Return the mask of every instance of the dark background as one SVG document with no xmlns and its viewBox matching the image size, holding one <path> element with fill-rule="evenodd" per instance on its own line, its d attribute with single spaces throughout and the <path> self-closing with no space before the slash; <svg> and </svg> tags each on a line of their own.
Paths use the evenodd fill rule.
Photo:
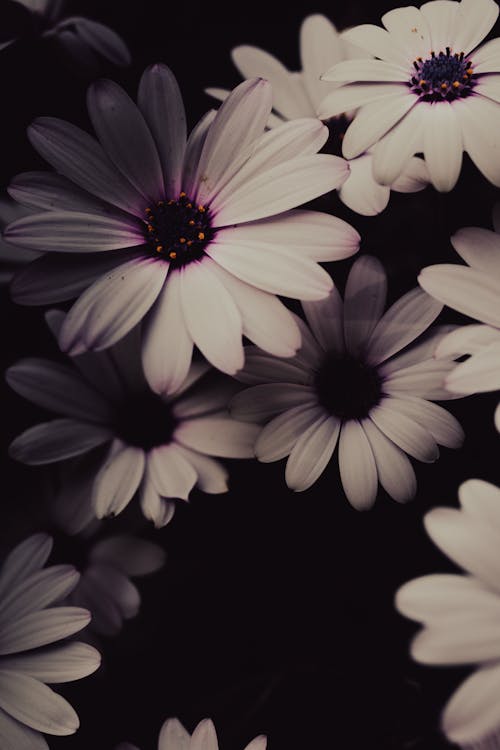
<svg viewBox="0 0 500 750">
<path fill-rule="evenodd" d="M 445 404 L 462 422 L 467 438 L 459 452 L 443 449 L 436 465 L 417 464 L 418 496 L 407 506 L 397 505 L 381 489 L 374 510 L 363 514 L 352 510 L 342 492 L 335 461 L 313 488 L 294 495 L 284 484 L 284 461 L 271 465 L 232 461 L 230 493 L 211 497 L 194 490 L 189 505 L 180 505 L 172 524 L 159 532 L 142 522 L 136 508 L 103 525 L 102 532 L 136 528 L 165 547 L 168 557 L 165 570 L 137 583 L 144 597 L 141 612 L 116 639 L 102 639 L 103 667 L 95 676 L 61 689 L 79 713 L 82 727 L 74 738 L 49 738 L 50 748 L 107 749 L 123 739 L 154 749 L 161 724 L 167 716 L 178 716 L 190 731 L 205 716 L 214 718 L 222 750 L 241 750 L 256 734 L 267 733 L 271 750 L 333 747 L 345 750 L 436 750 L 450 747 L 437 730 L 440 709 L 466 670 L 419 667 L 408 658 L 408 643 L 417 627 L 394 612 L 393 597 L 398 585 L 418 575 L 454 569 L 424 535 L 423 514 L 434 505 L 455 505 L 458 485 L 471 476 L 498 482 L 498 436 L 493 425 L 494 395 L 481 395 Z M 340 27 L 378 20 L 382 12 L 406 3 L 361 1 L 341 4 L 303 2 L 288 6 L 259 1 L 235 5 L 157 0 L 109 2 L 68 2 L 68 10 L 101 20 L 121 33 L 132 51 L 134 62 L 130 70 L 102 69 L 134 95 L 142 69 L 154 61 L 167 62 L 179 79 L 191 127 L 213 102 L 202 93 L 205 86 L 234 86 L 240 80 L 228 56 L 233 45 L 250 42 L 272 52 L 291 69 L 299 69 L 298 32 L 301 20 L 311 12 L 323 12 Z M 333 193 L 315 205 L 349 220 L 362 234 L 361 252 L 377 254 L 388 271 L 390 302 L 415 285 L 419 269 L 434 262 L 458 262 L 448 238 L 457 228 L 470 225 L 490 226 L 491 209 L 499 195 L 466 160 L 459 186 L 449 195 L 439 195 L 431 188 L 413 196 L 393 194 L 389 208 L 378 217 L 364 218 L 347 210 Z M 28 37 L 0 54 L 0 78 L 2 98 L 0 184 L 4 187 L 17 172 L 46 167 L 26 140 L 25 128 L 36 115 L 55 115 L 88 127 L 84 94 L 89 81 L 49 43 Z M 16 465 L 5 456 L 11 438 L 44 416 L 2 385 L 2 513 L 0 527 L 0 555 L 34 529 L 56 533 L 55 560 L 78 563 L 73 542 L 53 529 L 47 520 L 50 474 Z M 4 289 L 0 290 L 1 370 L 24 355 L 58 356 L 44 326 L 41 309 L 15 307 Z M 329 265 L 332 275 L 342 289 L 351 261 Z M 445 310 L 439 320 L 460 323 L 464 318 Z M 12 13 L 9 0 L 1 0 L 1 13 Z"/>
</svg>

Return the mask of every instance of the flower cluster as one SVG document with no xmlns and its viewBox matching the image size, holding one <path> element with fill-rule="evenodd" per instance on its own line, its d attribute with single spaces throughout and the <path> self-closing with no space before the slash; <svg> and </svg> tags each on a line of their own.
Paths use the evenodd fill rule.
<svg viewBox="0 0 500 750">
<path fill-rule="evenodd" d="M 141 76 L 136 101 L 119 84 L 93 75 L 103 65 L 127 66 L 132 58 L 122 38 L 106 25 L 82 16 L 66 16 L 59 0 L 14 0 L 20 25 L 0 46 L 14 50 L 26 33 L 55 41 L 91 75 L 86 105 L 93 133 L 59 117 L 39 116 L 28 126 L 28 142 L 52 170 L 29 170 L 13 176 L 0 203 L 2 280 L 17 305 L 49 307 L 44 317 L 51 334 L 52 356 L 26 356 L 10 362 L 4 375 L 15 403 L 32 402 L 38 415 L 10 443 L 8 455 L 18 463 L 45 469 L 50 496 L 46 521 L 79 558 L 76 564 L 45 567 L 54 541 L 45 532 L 28 535 L 5 556 L 0 575 L 0 746 L 6 750 L 47 749 L 43 734 L 70 735 L 80 726 L 75 710 L 47 685 L 80 679 L 97 670 L 101 654 L 92 646 L 68 639 L 80 630 L 99 647 L 139 613 L 142 594 L 133 579 L 160 572 L 166 560 L 161 538 L 146 539 L 177 518 L 196 492 L 217 496 L 229 491 L 236 460 L 286 461 L 285 484 L 296 493 L 339 485 L 354 510 L 367 512 L 384 493 L 403 505 L 418 494 L 414 461 L 433 464 L 445 449 L 461 449 L 466 433 L 452 411 L 437 403 L 500 388 L 500 210 L 493 209 L 494 229 L 458 226 L 450 242 L 465 264 L 441 262 L 422 268 L 397 289 L 390 265 L 356 226 L 388 208 L 391 191 L 410 194 L 422 191 L 452 192 L 460 178 L 464 151 L 493 188 L 500 188 L 500 38 L 483 42 L 497 21 L 499 6 L 494 0 L 437 0 L 387 11 L 380 26 L 362 23 L 341 32 L 324 15 L 308 15 L 300 29 L 301 72 L 290 71 L 270 53 L 247 44 L 232 49 L 232 58 L 243 79 L 233 90 L 206 88 L 218 102 L 189 132 L 183 99 L 173 71 L 163 63 L 152 63 Z M 459 487 L 461 511 L 438 507 L 425 514 L 425 526 L 433 541 L 469 574 L 426 575 L 399 588 L 395 607 L 425 625 L 410 647 L 414 659 L 429 664 L 480 664 L 443 710 L 441 727 L 447 738 L 465 748 L 497 747 L 500 740 L 500 538 L 500 490 L 488 483 L 470 479 Z M 158 750 L 219 750 L 213 722 L 204 719 L 190 735 L 177 719 L 167 719 L 160 732 Z M 259 735 L 245 750 L 265 750 L 266 738 Z M 349 208 L 349 221 L 335 215 Z M 500 433 L 500 405 L 494 419 Z"/>
</svg>

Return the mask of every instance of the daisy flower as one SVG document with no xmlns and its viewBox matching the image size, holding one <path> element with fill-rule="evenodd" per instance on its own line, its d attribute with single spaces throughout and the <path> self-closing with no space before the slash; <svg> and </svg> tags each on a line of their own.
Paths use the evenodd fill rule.
<svg viewBox="0 0 500 750">
<path fill-rule="evenodd" d="M 103 24 L 81 16 L 63 16 L 65 0 L 14 0 L 26 10 L 26 25 L 31 27 L 31 33 L 47 38 L 52 38 L 79 64 L 91 70 L 97 69 L 102 59 L 118 66 L 128 66 L 131 61 L 130 53 L 126 45 L 119 35 L 107 26 Z M 12 38 L 0 44 L 0 49 L 8 47 L 18 39 Z"/>
<path fill-rule="evenodd" d="M 0 234 L 0 283 L 8 283 L 12 278 L 15 270 L 21 265 L 33 260 L 41 254 L 14 246 L 4 240 Z M 0 196 L 0 231 L 4 229 L 6 225 L 20 218 L 22 218 L 32 213 L 32 210 L 27 209 L 8 197 Z"/>
<path fill-rule="evenodd" d="M 446 378 L 445 387 L 455 394 L 466 394 L 500 390 L 500 209 L 500 205 L 495 208 L 493 219 L 495 231 L 474 227 L 462 228 L 451 239 L 453 246 L 467 265 L 440 264 L 424 268 L 417 279 L 426 292 L 450 307 L 477 320 L 480 324 L 462 326 L 442 340 L 436 351 L 436 357 L 470 354 L 470 358 L 455 367 Z M 495 412 L 496 427 L 500 432 L 500 405 Z"/>
<path fill-rule="evenodd" d="M 463 441 L 463 431 L 455 418 L 432 401 L 453 397 L 441 384 L 455 363 L 450 359 L 435 361 L 433 354 L 436 344 L 448 328 L 437 327 L 421 342 L 410 348 L 405 348 L 424 332 L 439 314 L 442 305 L 417 288 L 404 295 L 383 314 L 386 297 L 386 275 L 379 261 L 372 256 L 363 256 L 354 263 L 348 278 L 343 302 L 335 287 L 325 301 L 302 304 L 310 329 L 300 321 L 304 345 L 297 356 L 289 360 L 273 358 L 256 349 L 247 355 L 247 366 L 238 377 L 253 386 L 234 396 L 231 413 L 238 418 L 268 422 L 256 440 L 255 452 L 259 461 L 272 462 L 288 456 L 285 474 L 287 485 L 297 492 L 310 487 L 324 471 L 337 445 L 341 481 L 348 500 L 358 511 L 370 508 L 376 500 L 378 481 L 396 501 L 405 502 L 414 496 L 416 489 L 415 474 L 407 455 L 424 462 L 434 462 L 439 456 L 438 444 L 457 449 Z"/>
<path fill-rule="evenodd" d="M 50 251 L 15 281 L 12 289 L 17 302 L 32 304 L 78 297 L 59 334 L 61 349 L 73 354 L 110 347 L 145 317 L 143 356 L 146 376 L 154 389 L 160 381 L 170 393 L 176 390 L 188 374 L 194 343 L 215 367 L 232 375 L 244 365 L 243 334 L 266 350 L 284 357 L 293 355 L 300 345 L 300 334 L 293 317 L 275 295 L 311 299 L 326 297 L 332 285 L 331 277 L 316 262 L 344 258 L 358 251 L 359 235 L 350 225 L 330 215 L 294 208 L 340 185 L 348 175 L 348 164 L 341 158 L 317 153 L 328 136 L 327 128 L 315 119 L 301 119 L 263 133 L 271 108 L 271 85 L 262 79 L 247 80 L 235 89 L 217 112 L 206 115 L 187 138 L 182 98 L 172 73 L 164 65 L 154 65 L 144 72 L 139 88 L 138 107 L 117 84 L 103 79 L 89 87 L 88 110 L 100 142 L 74 126 L 54 118 L 38 118 L 28 131 L 32 144 L 61 173 L 33 173 L 18 177 L 9 191 L 18 201 L 47 210 L 11 224 L 4 233 L 8 241 L 26 248 Z M 158 356 L 159 351 L 168 351 L 168 357 Z"/>
<path fill-rule="evenodd" d="M 446 192 L 454 187 L 460 173 L 464 149 L 488 180 L 500 187 L 500 38 L 478 46 L 495 24 L 500 9 L 494 0 L 462 0 L 458 2 L 430 1 L 418 8 L 411 6 L 391 10 L 381 18 L 385 29 L 369 24 L 358 26 L 345 33 L 345 38 L 377 58 L 336 63 L 322 78 L 346 84 L 326 96 L 320 108 L 320 117 L 331 117 L 356 107 L 360 107 L 343 140 L 343 155 L 350 160 L 373 146 L 373 175 L 378 182 L 389 186 L 400 175 L 409 158 L 419 152 L 423 152 L 433 186 L 439 191 Z"/>
<path fill-rule="evenodd" d="M 173 718 L 165 721 L 160 732 L 158 740 L 158 750 L 201 750 L 219 750 L 218 741 L 214 725 L 210 719 L 206 719 L 200 722 L 195 729 L 191 736 L 177 719 Z M 267 742 L 266 737 L 262 735 L 257 737 L 246 746 L 245 750 L 266 750 L 266 746 Z M 127 742 L 116 746 L 115 750 L 138 750 L 137 746 L 131 744 Z"/>
<path fill-rule="evenodd" d="M 79 728 L 78 716 L 68 702 L 47 686 L 52 683 L 62 683 L 80 679 L 94 672 L 100 664 L 100 654 L 89 645 L 75 642 L 56 643 L 81 630 L 90 622 L 90 613 L 84 609 L 57 605 L 77 584 L 79 576 L 73 566 L 61 565 L 44 568 L 52 547 L 52 539 L 44 534 L 35 534 L 14 548 L 0 568 L 0 745 L 3 750 L 48 750 L 48 746 L 41 733 L 56 735 L 71 735 Z"/>
<path fill-rule="evenodd" d="M 211 381 L 208 364 L 193 363 L 186 378 L 175 393 L 166 398 L 151 391 L 144 379 L 139 359 L 140 331 L 136 329 L 107 352 L 93 352 L 74 357 L 72 366 L 35 358 L 22 360 L 7 370 L 6 380 L 15 391 L 37 405 L 62 416 L 26 430 L 11 443 L 10 454 L 14 459 L 30 465 L 48 464 L 87 454 L 83 472 L 73 475 L 74 483 L 65 487 L 65 494 L 83 495 L 85 504 L 90 480 L 91 498 L 94 513 L 98 518 L 121 513 L 138 490 L 143 514 L 159 527 L 168 524 L 174 513 L 173 497 L 188 500 L 190 491 L 195 485 L 207 493 L 227 492 L 227 471 L 211 457 L 251 458 L 258 427 L 229 417 L 226 407 L 238 384 L 216 374 Z M 49 323 L 56 334 L 64 325 L 64 314 L 53 310 L 49 315 Z M 160 347 L 155 354 L 161 358 L 170 354 Z"/>
<path fill-rule="evenodd" d="M 131 579 L 158 571 L 165 563 L 165 553 L 158 545 L 126 534 L 110 536 L 93 543 L 88 554 L 87 564 L 83 567 L 79 582 L 68 598 L 68 603 L 88 609 L 91 613 L 92 619 L 89 628 L 97 634 L 108 636 L 118 635 L 125 621 L 138 615 L 141 601 L 139 591 Z"/>
<path fill-rule="evenodd" d="M 273 91 L 273 110 L 267 124 L 269 128 L 277 127 L 284 122 L 304 117 L 318 117 L 319 107 L 328 92 L 338 89 L 339 83 L 327 83 L 319 79 L 323 72 L 340 61 L 366 56 L 363 51 L 346 41 L 345 32 L 338 33 L 334 25 L 323 15 L 316 14 L 305 17 L 300 30 L 300 53 L 302 64 L 302 72 L 290 72 L 272 55 L 256 47 L 246 45 L 234 48 L 231 54 L 235 65 L 243 77 L 262 76 L 270 81 Z M 401 175 L 389 186 L 378 184 L 372 176 L 372 154 L 368 152 L 349 160 L 350 175 L 338 189 L 339 198 L 351 209 L 362 215 L 375 215 L 384 210 L 388 203 L 391 190 L 408 193 L 424 189 L 429 181 L 425 164 L 422 159 L 414 157 L 407 162 Z M 345 118 L 336 118 L 329 125 L 335 139 L 340 143 L 345 127 Z M 205 92 L 223 101 L 230 91 L 218 88 L 208 88 Z M 348 112 L 347 119 L 351 120 L 355 112 Z"/>
<path fill-rule="evenodd" d="M 416 660 L 426 664 L 449 665 L 465 665 L 476 664 L 480 667 L 456 691 L 442 714 L 442 728 L 450 740 L 464 748 L 497 748 L 500 740 L 500 591 L 499 581 L 500 561 L 500 490 L 487 482 L 474 479 L 461 484 L 459 491 L 460 509 L 436 508 L 425 515 L 425 527 L 433 542 L 452 560 L 465 570 L 468 575 L 450 574 L 428 575 L 411 581 L 400 588 L 396 596 L 396 606 L 401 613 L 422 623 L 424 627 L 412 643 L 411 653 Z"/>
</svg>

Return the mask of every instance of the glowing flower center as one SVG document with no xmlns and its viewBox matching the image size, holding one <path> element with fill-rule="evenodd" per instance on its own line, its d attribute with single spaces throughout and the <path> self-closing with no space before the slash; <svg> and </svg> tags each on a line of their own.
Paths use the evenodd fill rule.
<svg viewBox="0 0 500 750">
<path fill-rule="evenodd" d="M 153 207 L 146 208 L 145 233 L 147 242 L 155 256 L 163 258 L 175 266 L 179 267 L 198 259 L 204 254 L 204 249 L 215 235 L 214 231 L 211 226 L 210 213 L 204 206 L 193 203 L 185 193 L 181 192 L 177 200 L 170 200 L 160 201 Z"/>
<path fill-rule="evenodd" d="M 330 413 L 338 417 L 349 419 L 366 417 L 374 406 L 379 403 L 382 392 L 382 381 L 375 368 L 365 364 L 364 362 L 349 355 L 339 355 L 331 351 L 326 357 L 315 378 L 315 387 L 319 402 Z"/>
<path fill-rule="evenodd" d="M 421 57 L 414 61 L 413 65 L 416 71 L 409 82 L 409 86 L 414 93 L 420 96 L 421 100 L 430 102 L 449 101 L 469 96 L 473 91 L 477 77 L 474 73 L 471 61 L 465 57 L 463 52 L 453 54 L 448 46 L 445 52 L 440 51 L 438 55 L 431 51 L 431 57 L 424 61 Z"/>
<path fill-rule="evenodd" d="M 170 405 L 165 403 L 161 398 L 152 393 L 132 395 L 118 406 L 115 417 L 114 425 L 117 436 L 126 444 L 139 447 L 147 451 L 157 446 L 170 443 L 178 422 L 174 416 Z"/>
</svg>

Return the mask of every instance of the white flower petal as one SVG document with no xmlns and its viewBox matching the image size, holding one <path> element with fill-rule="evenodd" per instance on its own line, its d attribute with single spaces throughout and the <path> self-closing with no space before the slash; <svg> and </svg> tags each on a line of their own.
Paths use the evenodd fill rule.
<svg viewBox="0 0 500 750">
<path fill-rule="evenodd" d="M 460 123 L 453 105 L 448 102 L 442 102 L 438 106 L 434 106 L 430 103 L 419 104 L 419 109 L 425 109 L 423 120 L 423 152 L 432 183 L 439 192 L 449 192 L 455 185 L 461 172 L 463 144 Z"/>
<path fill-rule="evenodd" d="M 101 562 L 114 566 L 129 576 L 138 577 L 152 573 L 160 569 L 165 564 L 165 553 L 160 546 L 146 540 L 137 538 L 128 534 L 121 534 L 105 538 L 95 543 L 90 552 L 89 558 L 92 563 Z"/>
<path fill-rule="evenodd" d="M 152 481 L 146 477 L 141 490 L 140 502 L 142 511 L 145 517 L 153 522 L 156 528 L 161 528 L 168 524 L 173 518 L 175 511 L 175 504 L 173 501 L 161 498 L 153 485 Z"/>
<path fill-rule="evenodd" d="M 331 88 L 328 84 L 320 80 L 321 75 L 335 64 L 341 60 L 345 53 L 346 44 L 344 40 L 344 35 L 339 35 L 335 27 L 328 18 L 321 14 L 315 13 L 306 17 L 302 23 L 300 30 L 300 52 L 305 88 L 315 109 Z"/>
<path fill-rule="evenodd" d="M 404 193 L 411 193 L 420 191 L 426 188 L 430 182 L 429 172 L 426 164 L 423 159 L 416 157 L 412 157 L 406 164 L 404 170 L 395 181 L 391 184 L 391 190 Z"/>
<path fill-rule="evenodd" d="M 99 668 L 101 661 L 101 657 L 98 651 L 90 645 L 78 642 L 70 642 L 43 651 L 2 658 L 2 669 L 4 670 L 20 672 L 42 682 L 57 684 L 78 680 L 91 674 Z"/>
<path fill-rule="evenodd" d="M 57 565 L 37 571 L 16 585 L 12 585 L 10 589 L 3 595 L 0 613 L 0 628 L 15 620 L 33 612 L 41 610 L 67 597 L 77 584 L 80 576 L 74 567 L 70 565 Z"/>
<path fill-rule="evenodd" d="M 76 607 L 59 606 L 39 611 L 33 612 L 2 626 L 0 630 L 0 655 L 8 655 L 30 650 L 53 643 L 77 632 L 86 627 L 90 621 L 90 614 L 87 610 Z"/>
<path fill-rule="evenodd" d="M 500 610 L 500 602 L 497 594 L 488 590 L 475 578 L 454 574 L 435 574 L 424 576 L 413 580 L 403 585 L 397 592 L 395 603 L 398 610 L 406 616 L 423 623 L 438 623 L 444 619 L 448 621 L 455 616 L 464 617 L 471 613 L 478 612 L 494 616 Z"/>
<path fill-rule="evenodd" d="M 500 277 L 500 237 L 496 232 L 478 227 L 467 227 L 459 230 L 452 236 L 450 241 L 456 251 L 469 266 L 479 271 L 482 271 L 495 277 Z"/>
<path fill-rule="evenodd" d="M 362 24 L 346 30 L 343 34 L 343 38 L 347 41 L 365 50 L 372 55 L 383 60 L 387 60 L 393 63 L 401 65 L 407 65 L 408 61 L 408 56 L 405 52 L 402 46 L 398 44 L 397 36 L 389 34 L 386 30 L 371 24 Z"/>
<path fill-rule="evenodd" d="M 188 332 L 182 309 L 180 272 L 176 270 L 170 272 L 162 289 L 146 317 L 142 332 L 142 363 L 146 379 L 154 392 L 161 395 L 175 392 L 185 380 L 191 364 L 193 348 L 193 341 Z"/>
<path fill-rule="evenodd" d="M 181 182 L 182 168 L 186 144 L 186 117 L 181 94 L 176 80 L 169 68 L 162 64 L 155 64 L 146 69 L 141 78 L 138 93 L 138 105 L 148 125 L 154 139 L 161 163 L 166 196 L 177 197 L 181 190 Z"/>
<path fill-rule="evenodd" d="M 87 104 L 90 118 L 100 142 L 107 154 L 119 170 L 146 200 L 159 200 L 164 198 L 163 178 L 159 156 L 151 133 L 140 111 L 130 97 L 118 84 L 106 79 L 101 79 L 90 86 L 87 95 Z"/>
<path fill-rule="evenodd" d="M 372 81 L 375 82 L 385 81 L 390 82 L 406 82 L 408 78 L 408 73 L 401 65 L 376 59 L 356 59 L 352 60 L 345 60 L 336 64 L 322 76 L 322 80 L 336 82 L 349 82 L 353 81 L 368 82 Z"/>
<path fill-rule="evenodd" d="M 131 62 L 131 57 L 128 49 L 119 35 L 107 26 L 85 17 L 69 17 L 64 19 L 64 24 L 70 24 L 75 30 L 78 36 L 90 47 L 105 59 L 118 66 L 128 66 Z"/>
<path fill-rule="evenodd" d="M 462 483 L 459 489 L 459 498 L 461 507 L 472 516 L 481 520 L 489 526 L 496 529 L 500 532 L 500 489 L 494 485 L 485 481 L 477 479 L 471 479 Z"/>
<path fill-rule="evenodd" d="M 148 475 L 159 495 L 168 498 L 179 498 L 187 501 L 190 493 L 197 480 L 197 472 L 185 456 L 174 443 L 153 448 L 149 453 L 147 458 L 148 466 Z"/>
<path fill-rule="evenodd" d="M 416 103 L 417 99 L 414 94 L 407 92 L 406 87 L 401 87 L 400 93 L 390 95 L 365 105 L 360 109 L 355 118 L 346 131 L 342 144 L 342 151 L 345 158 L 351 159 L 360 155 L 400 122 Z"/>
<path fill-rule="evenodd" d="M 369 416 L 378 428 L 391 440 L 404 451 L 416 459 L 426 463 L 433 463 L 439 457 L 439 451 L 434 439 L 429 431 L 399 411 L 397 406 L 397 399 L 388 398 L 372 409 Z M 396 404 L 392 405 L 393 399 Z"/>
<path fill-rule="evenodd" d="M 295 358 L 291 359 L 281 359 L 272 357 L 263 352 L 255 347 L 245 347 L 245 354 L 246 357 L 244 369 L 238 372 L 237 377 L 240 382 L 253 385 L 258 383 L 273 382 L 284 382 L 304 384 L 310 384 L 312 381 L 310 368 L 305 369 L 302 363 Z"/>
<path fill-rule="evenodd" d="M 377 496 L 378 482 L 377 469 L 371 445 L 361 423 L 357 420 L 349 420 L 342 423 L 339 441 L 339 463 L 340 475 L 344 491 L 351 505 L 357 510 L 361 511 L 370 509 L 373 505 Z"/>
<path fill-rule="evenodd" d="M 481 613 L 470 612 L 459 619 L 456 615 L 433 623 L 415 637 L 411 646 L 411 654 L 415 660 L 425 664 L 438 664 L 442 665 L 457 664 L 466 664 L 491 660 L 500 657 L 500 636 L 495 618 L 487 618 Z"/>
<path fill-rule="evenodd" d="M 316 401 L 315 391 L 309 387 L 286 383 L 270 383 L 257 385 L 238 394 L 232 399 L 230 408 L 232 416 L 243 421 L 264 421 L 286 410 L 303 405 L 313 405 Z"/>
<path fill-rule="evenodd" d="M 362 256 L 354 263 L 347 280 L 344 298 L 344 333 L 347 351 L 353 355 L 359 355 L 364 349 L 383 312 L 386 303 L 387 279 L 383 266 L 378 259 L 372 256 Z"/>
<path fill-rule="evenodd" d="M 425 57 L 431 49 L 431 42 L 429 28 L 425 18 L 421 12 L 413 6 L 397 8 L 386 13 L 382 17 L 382 23 L 401 47 L 407 51 L 408 59 L 410 62 L 420 56 Z"/>
<path fill-rule="evenodd" d="M 466 354 L 476 354 L 491 344 L 500 343 L 500 330 L 481 324 L 471 324 L 462 326 L 451 332 L 440 341 L 435 351 L 436 358 L 451 357 L 456 357 Z"/>
<path fill-rule="evenodd" d="M 342 158 L 325 154 L 313 154 L 290 159 L 258 174 L 232 193 L 218 209 L 214 217 L 214 226 L 218 227 L 252 221 L 274 215 L 296 207 L 339 187 L 348 178 L 349 170 L 347 162 Z"/>
<path fill-rule="evenodd" d="M 172 718 L 165 721 L 161 729 L 158 741 L 158 750 L 189 750 L 191 736 L 176 718 Z"/>
<path fill-rule="evenodd" d="M 0 709 L 0 740 L 2 748 L 6 750 L 19 750 L 21 747 L 25 750 L 49 750 L 49 747 L 44 738 L 40 733 L 31 729 L 24 724 L 22 724 Z"/>
<path fill-rule="evenodd" d="M 448 0 L 438 2 L 432 0 L 423 4 L 420 8 L 422 15 L 427 20 L 431 38 L 431 49 L 437 53 L 445 50 L 447 46 L 453 46 L 454 50 L 458 52 L 459 48 L 452 44 L 455 38 L 460 4 L 456 2 Z"/>
<path fill-rule="evenodd" d="M 259 425 L 243 422 L 239 422 L 234 419 L 216 416 L 210 416 L 203 418 L 188 420 L 179 425 L 175 433 L 175 440 L 186 447 L 210 456 L 233 458 L 250 458 L 254 456 L 254 444 L 260 429 Z"/>
<path fill-rule="evenodd" d="M 392 95 L 400 95 L 402 89 L 399 84 L 392 84 L 378 83 L 368 84 L 356 83 L 354 84 L 341 86 L 324 97 L 318 108 L 318 117 L 323 120 L 331 118 L 378 100 L 386 99 Z"/>
<path fill-rule="evenodd" d="M 312 486 L 323 472 L 330 460 L 338 440 L 340 429 L 340 421 L 335 417 L 322 414 L 314 423 L 300 435 L 291 452 L 286 465 L 285 478 L 288 487 L 297 492 L 301 492 Z"/>
<path fill-rule="evenodd" d="M 416 493 L 417 486 L 415 473 L 411 464 L 405 453 L 383 433 L 382 433 L 370 419 L 364 419 L 361 424 L 371 447 L 375 461 L 379 482 L 389 495 L 398 502 L 405 503 L 412 499 Z"/>
<path fill-rule="evenodd" d="M 242 333 L 242 320 L 236 303 L 206 262 L 197 262 L 181 269 L 180 290 L 183 315 L 189 335 L 205 357 L 213 366 L 233 376 L 244 365 L 244 353 L 241 339 Z"/>
<path fill-rule="evenodd" d="M 50 117 L 42 117 L 36 119 L 29 127 L 27 133 L 31 143 L 41 156 L 53 166 L 55 170 L 88 192 L 142 219 L 144 209 L 143 204 L 144 200 L 140 194 L 122 175 L 116 168 L 97 141 L 86 132 L 65 121 Z"/>
<path fill-rule="evenodd" d="M 498 341 L 475 354 L 466 361 L 458 365 L 446 378 L 445 387 L 454 393 L 463 394 L 500 390 L 500 345 Z"/>
<path fill-rule="evenodd" d="M 177 449 L 191 465 L 197 474 L 196 486 L 208 494 L 218 494 L 228 492 L 228 473 L 224 466 L 219 462 L 197 452 L 184 447 L 178 444 Z"/>
<path fill-rule="evenodd" d="M 379 372 L 384 375 L 388 375 L 409 367 L 415 365 L 424 365 L 425 361 L 433 358 L 438 347 L 445 337 L 458 327 L 451 325 L 436 325 L 429 329 L 409 348 L 391 358 L 380 365 Z"/>
<path fill-rule="evenodd" d="M 388 132 L 375 146 L 373 152 L 373 178 L 382 185 L 391 186 L 402 173 L 407 165 L 410 159 L 415 153 L 423 150 L 425 129 L 425 112 L 420 104 L 412 108 L 396 127 Z M 460 160 L 462 151 L 460 147 Z"/>
<path fill-rule="evenodd" d="M 255 453 L 260 462 L 268 463 L 279 460 L 289 455 L 300 437 L 324 416 L 323 410 L 318 406 L 311 407 L 306 405 L 292 408 L 275 418 L 264 427 L 258 436 L 255 446 Z"/>
<path fill-rule="evenodd" d="M 458 10 L 457 29 L 457 33 L 454 40 L 454 48 L 467 54 L 472 50 L 480 43 L 493 27 L 498 17 L 499 9 L 497 3 L 492 0 L 461 0 Z"/>
<path fill-rule="evenodd" d="M 19 673 L 0 670 L 0 707 L 16 719 L 21 722 L 36 730 L 50 734 L 60 736 L 73 734 L 79 727 L 78 716 L 67 701 L 57 694 L 50 688 L 37 680 Z"/>
<path fill-rule="evenodd" d="M 339 196 L 343 203 L 351 209 L 364 216 L 372 216 L 381 213 L 387 206 L 390 196 L 390 187 L 378 184 L 373 177 L 373 153 L 366 153 L 349 160 L 350 174 L 339 190 Z"/>
<path fill-rule="evenodd" d="M 59 338 L 59 344 L 62 350 L 74 355 L 90 349 L 98 350 L 110 347 L 122 338 L 139 322 L 154 303 L 163 285 L 168 269 L 168 264 L 162 261 L 158 263 L 155 259 L 143 258 L 129 261 L 117 267 L 97 281 L 84 292 L 70 310 L 65 319 Z"/>
<path fill-rule="evenodd" d="M 430 432 L 436 442 L 440 445 L 456 449 L 462 446 L 465 436 L 464 432 L 460 424 L 454 416 L 438 405 L 421 398 L 407 396 L 406 398 L 391 399 L 391 403 L 402 413 L 419 424 Z"/>
<path fill-rule="evenodd" d="M 368 359 L 371 364 L 376 365 L 382 362 L 405 347 L 426 330 L 440 313 L 442 305 L 417 287 L 404 295 L 387 310 L 373 331 L 367 343 L 367 349 Z"/>
<path fill-rule="evenodd" d="M 459 397 L 445 388 L 445 379 L 454 367 L 456 363 L 452 360 L 444 360 L 428 359 L 418 364 L 396 371 L 384 380 L 383 389 L 386 394 L 404 397 L 408 395 L 421 397 L 430 400 L 445 400 Z M 381 367 L 381 374 L 384 374 Z"/>
<path fill-rule="evenodd" d="M 344 342 L 343 319 L 343 300 L 336 287 L 333 286 L 328 296 L 321 300 L 310 302 L 302 302 L 302 306 L 307 320 L 312 331 L 316 339 L 324 350 L 328 351 L 332 350 L 340 354 L 344 352 L 345 346 Z"/>
<path fill-rule="evenodd" d="M 474 269 L 451 264 L 440 264 L 427 267 L 422 270 L 418 278 L 419 283 L 425 291 L 443 303 L 464 314 L 500 329 L 500 279 Z"/>
<path fill-rule="evenodd" d="M 108 457 L 102 466 L 94 481 L 92 493 L 92 504 L 97 517 L 101 518 L 118 515 L 129 503 L 139 486 L 144 472 L 145 462 L 145 455 L 142 449 L 131 446 L 125 446 L 120 440 L 116 439 L 112 443 Z"/>
<path fill-rule="evenodd" d="M 88 424 L 69 419 L 62 418 L 39 424 L 25 431 L 12 442 L 9 448 L 9 455 L 16 460 L 29 465 L 36 465 L 50 463 L 63 460 L 86 452 L 109 440 L 113 435 L 108 428 L 95 424 Z"/>
<path fill-rule="evenodd" d="M 7 591 L 43 567 L 49 557 L 53 544 L 52 538 L 46 534 L 42 533 L 38 533 L 30 536 L 17 545 L 7 556 L 3 562 L 0 571 L 0 595 L 3 599 Z"/>
<path fill-rule="evenodd" d="M 213 723 L 210 719 L 205 719 L 198 724 L 193 733 L 190 741 L 189 750 L 218 750 L 218 744 L 216 732 Z"/>
<path fill-rule="evenodd" d="M 462 745 L 472 745 L 476 743 L 480 743 L 493 733 L 497 733 L 500 727 L 500 718 L 498 708 L 498 696 L 500 689 L 500 666 L 497 661 L 492 664 L 483 667 L 466 679 L 454 694 L 448 703 L 443 713 L 441 722 L 443 731 L 452 742 L 458 742 Z"/>
<path fill-rule="evenodd" d="M 492 154 L 497 154 L 499 149 L 499 138 L 496 127 L 492 128 L 490 123 L 498 121 L 500 114 L 499 104 L 477 94 L 477 96 L 459 99 L 454 102 L 454 109 L 459 120 L 462 132 L 464 148 L 477 167 L 488 180 L 498 187 L 500 183 L 500 158 L 492 158 Z"/>
</svg>

